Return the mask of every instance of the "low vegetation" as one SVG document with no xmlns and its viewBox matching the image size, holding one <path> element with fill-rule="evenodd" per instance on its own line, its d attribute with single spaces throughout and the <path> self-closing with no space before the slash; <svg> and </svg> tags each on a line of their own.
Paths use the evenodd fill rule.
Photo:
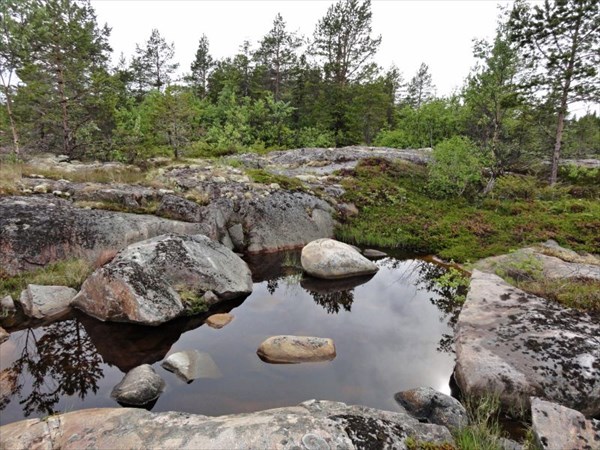
<svg viewBox="0 0 600 450">
<path fill-rule="evenodd" d="M 40 269 L 11 276 L 4 272 L 0 271 L 0 298 L 10 294 L 13 299 L 19 298 L 21 291 L 25 289 L 28 284 L 68 286 L 78 290 L 82 284 L 92 271 L 94 265 L 83 259 L 70 259 L 68 260 L 52 263 Z"/>
<path fill-rule="evenodd" d="M 294 191 L 305 190 L 303 183 L 298 179 L 281 175 L 274 174 L 262 169 L 249 169 L 245 171 L 252 181 L 266 185 L 277 184 L 284 189 Z"/>
<path fill-rule="evenodd" d="M 345 201 L 355 203 L 360 211 L 359 215 L 347 219 L 337 230 L 337 238 L 359 244 L 401 248 L 418 252 L 437 254 L 443 258 L 461 263 L 508 252 L 513 249 L 551 239 L 576 251 L 595 252 L 600 246 L 600 182 L 592 184 L 587 181 L 590 175 L 587 171 L 584 181 L 572 179 L 551 187 L 533 175 L 508 175 L 499 178 L 491 192 L 487 196 L 480 195 L 483 185 L 474 185 L 462 190 L 462 195 L 440 195 L 440 189 L 432 190 L 428 169 L 405 162 L 392 163 L 378 158 L 362 161 L 354 170 L 344 172 Z M 597 174 L 591 174 L 593 180 L 600 181 Z"/>
</svg>

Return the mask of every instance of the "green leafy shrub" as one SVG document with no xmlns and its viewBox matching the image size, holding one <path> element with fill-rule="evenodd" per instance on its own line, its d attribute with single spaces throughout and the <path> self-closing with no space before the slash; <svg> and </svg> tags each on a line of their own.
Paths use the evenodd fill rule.
<svg viewBox="0 0 600 450">
<path fill-rule="evenodd" d="M 428 186 L 430 194 L 436 197 L 455 197 L 474 194 L 478 189 L 481 178 L 481 174 L 483 167 L 483 161 L 476 146 L 467 138 L 456 136 L 439 143 L 434 149 L 432 161 L 429 166 L 429 175 Z"/>
</svg>

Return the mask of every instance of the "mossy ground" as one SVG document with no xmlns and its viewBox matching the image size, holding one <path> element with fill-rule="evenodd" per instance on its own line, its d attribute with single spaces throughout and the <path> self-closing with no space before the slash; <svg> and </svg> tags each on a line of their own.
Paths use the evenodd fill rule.
<svg viewBox="0 0 600 450">
<path fill-rule="evenodd" d="M 53 263 L 34 271 L 24 272 L 14 277 L 0 271 L 0 298 L 10 294 L 14 300 L 20 296 L 21 291 L 29 284 L 67 286 L 75 289 L 79 289 L 81 285 L 92 272 L 93 265 L 87 261 L 82 259 L 72 259 Z"/>
<path fill-rule="evenodd" d="M 355 170 L 344 172 L 345 201 L 356 203 L 361 213 L 346 220 L 337 230 L 337 237 L 344 241 L 359 244 L 398 248 L 419 252 L 436 254 L 445 259 L 460 262 L 474 261 L 484 257 L 506 253 L 514 249 L 550 239 L 576 251 L 597 252 L 600 247 L 600 204 L 597 190 L 588 186 L 564 185 L 550 189 L 532 177 L 521 177 L 531 187 L 518 194 L 523 182 L 519 181 L 519 186 L 501 189 L 486 198 L 436 198 L 434 193 L 428 191 L 426 168 L 405 162 L 392 163 L 384 160 L 372 159 L 363 161 Z"/>
</svg>

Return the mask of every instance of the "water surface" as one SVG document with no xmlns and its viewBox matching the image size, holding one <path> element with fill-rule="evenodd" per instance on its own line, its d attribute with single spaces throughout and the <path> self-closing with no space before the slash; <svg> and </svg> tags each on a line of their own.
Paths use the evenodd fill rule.
<svg viewBox="0 0 600 450">
<path fill-rule="evenodd" d="M 166 382 L 165 391 L 152 407 L 153 411 L 180 411 L 210 415 L 236 413 L 296 404 L 312 398 L 341 401 L 395 411 L 399 409 L 392 398 L 395 392 L 420 386 L 429 386 L 450 394 L 449 380 L 455 363 L 449 340 L 457 311 L 452 302 L 431 280 L 444 269 L 419 259 L 386 258 L 377 262 L 381 269 L 374 277 L 331 283 L 303 277 L 297 267 L 297 252 L 257 257 L 250 261 L 255 280 L 253 293 L 244 300 L 220 306 L 220 311 L 229 311 L 236 319 L 220 330 L 204 325 L 204 316 L 183 319 L 155 328 L 103 323 L 79 314 L 67 320 L 40 327 L 13 332 L 9 340 L 0 346 L 0 383 L 2 390 L 0 405 L 0 423 L 5 424 L 27 417 L 41 417 L 54 413 L 93 407 L 119 407 L 109 395 L 128 370 L 142 363 L 150 363 Z M 278 334 L 306 335 L 333 338 L 338 353 L 334 361 L 308 364 L 275 365 L 262 362 L 255 353 L 263 339 Z M 171 353 L 192 349 L 209 353 L 223 376 L 217 379 L 201 378 L 188 384 L 160 366 L 160 362 Z"/>
</svg>

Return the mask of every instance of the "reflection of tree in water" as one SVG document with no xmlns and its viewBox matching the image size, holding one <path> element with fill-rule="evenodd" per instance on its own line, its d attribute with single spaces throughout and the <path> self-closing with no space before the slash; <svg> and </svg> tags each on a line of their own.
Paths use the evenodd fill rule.
<svg viewBox="0 0 600 450">
<path fill-rule="evenodd" d="M 424 290 L 435 295 L 430 298 L 430 302 L 436 306 L 444 315 L 439 320 L 446 321 L 454 331 L 462 305 L 456 298 L 466 294 L 466 288 L 462 287 L 456 288 L 444 284 L 440 284 L 438 280 L 448 271 L 446 267 L 421 260 L 415 260 L 408 268 L 405 274 L 409 277 L 416 277 L 416 285 L 418 290 Z M 445 333 L 442 337 L 438 346 L 438 351 L 450 353 L 454 353 L 453 344 L 453 335 Z"/>
<path fill-rule="evenodd" d="M 76 319 L 51 324 L 45 328 L 43 336 L 37 338 L 33 330 L 29 328 L 25 333 L 25 342 L 20 357 L 1 375 L 7 378 L 11 393 L 0 406 L 0 410 L 4 409 L 13 397 L 18 395 L 26 417 L 36 412 L 47 414 L 55 413 L 54 407 L 63 395 L 76 395 L 83 400 L 90 391 L 94 393 L 98 392 L 98 381 L 104 376 L 100 365 L 102 360 L 81 324 Z M 25 378 L 31 378 L 31 391 L 25 398 L 23 394 Z"/>
<path fill-rule="evenodd" d="M 342 290 L 344 291 L 326 292 L 319 292 L 309 291 L 315 302 L 326 310 L 330 314 L 335 314 L 339 313 L 341 309 L 342 309 L 350 313 L 352 304 L 354 300 L 354 294 L 352 290 Z"/>
</svg>

